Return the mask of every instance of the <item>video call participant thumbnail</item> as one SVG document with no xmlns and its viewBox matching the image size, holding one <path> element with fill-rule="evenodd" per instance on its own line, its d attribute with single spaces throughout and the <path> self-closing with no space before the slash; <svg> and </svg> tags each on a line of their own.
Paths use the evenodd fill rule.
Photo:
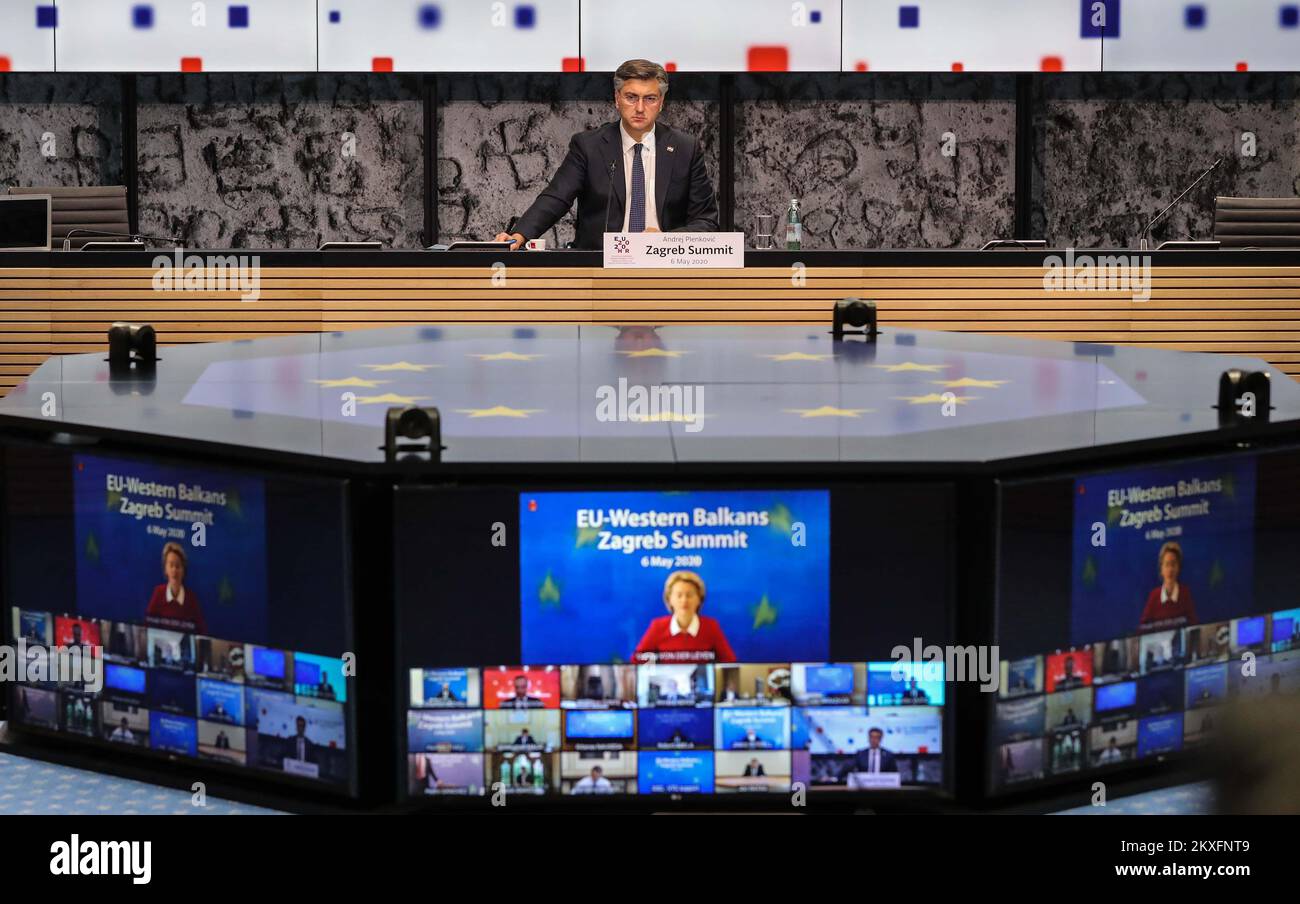
<svg viewBox="0 0 1300 904">
<path fill-rule="evenodd" d="M 540 709 L 558 709 L 560 705 L 560 689 L 559 670 L 553 667 L 527 668 L 502 668 L 485 670 L 483 677 L 484 687 L 483 700 L 485 709 L 510 709 L 517 710 Z"/>
<path fill-rule="evenodd" d="M 146 621 L 149 625 L 188 633 L 207 634 L 207 626 L 197 594 L 184 584 L 188 569 L 188 562 L 185 550 L 179 543 L 166 542 L 162 551 L 162 567 L 164 582 L 154 588 L 147 605 Z"/>
<path fill-rule="evenodd" d="M 736 657 L 718 620 L 699 614 L 707 597 L 703 579 L 696 572 L 681 570 L 668 574 L 663 591 L 664 604 L 670 615 L 654 618 L 632 654 L 635 662 L 713 661 L 724 663 L 736 663 Z"/>
<path fill-rule="evenodd" d="M 1046 689 L 1048 693 L 1064 690 L 1070 690 L 1092 684 L 1092 648 L 1055 653 L 1046 657 Z"/>
<path fill-rule="evenodd" d="M 636 666 L 604 664 L 600 665 L 561 666 L 562 709 L 602 709 L 635 708 L 637 699 L 636 678 Z"/>
<path fill-rule="evenodd" d="M 412 795 L 431 796 L 439 795 L 458 796 L 481 796 L 484 792 L 484 757 L 482 753 L 415 753 L 408 756 L 408 790 Z"/>
<path fill-rule="evenodd" d="M 105 701 L 100 704 L 102 735 L 105 740 L 115 743 L 137 746 L 148 746 L 149 711 L 136 706 Z"/>
</svg>

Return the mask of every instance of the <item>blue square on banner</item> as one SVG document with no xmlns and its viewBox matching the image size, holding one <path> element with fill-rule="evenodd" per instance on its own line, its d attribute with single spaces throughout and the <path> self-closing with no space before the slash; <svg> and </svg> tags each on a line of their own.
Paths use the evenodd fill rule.
<svg viewBox="0 0 1300 904">
<path fill-rule="evenodd" d="M 137 5 L 132 8 L 132 23 L 134 28 L 139 29 L 148 29 L 153 27 L 154 21 L 154 16 L 152 7 L 148 5 Z"/>
<path fill-rule="evenodd" d="M 329 12 L 329 22 L 333 24 L 338 24 L 341 20 L 341 14 L 338 10 L 334 10 Z"/>
<path fill-rule="evenodd" d="M 1283 5 L 1280 9 L 1280 24 L 1282 28 L 1293 29 L 1300 27 L 1300 6 L 1292 5 Z"/>
<path fill-rule="evenodd" d="M 1081 18 L 1081 37 L 1085 39 L 1112 38 L 1120 38 L 1120 0 L 1080 0 Z M 1098 3 L 1102 4 L 1102 8 L 1097 8 Z"/>
<path fill-rule="evenodd" d="M 228 24 L 230 28 L 245 28 L 249 27 L 249 7 L 241 5 L 233 5 L 229 7 L 228 16 Z"/>
<path fill-rule="evenodd" d="M 514 14 L 514 21 L 515 27 L 523 29 L 529 29 L 534 27 L 536 23 L 536 11 L 534 7 L 530 5 L 520 5 L 515 7 Z"/>
<path fill-rule="evenodd" d="M 919 6 L 899 6 L 899 28 L 919 28 Z"/>
<path fill-rule="evenodd" d="M 1186 27 L 1194 29 L 1204 28 L 1206 19 L 1206 11 L 1204 6 L 1197 4 L 1191 4 L 1186 6 L 1184 15 Z"/>
<path fill-rule="evenodd" d="M 441 18 L 441 13 L 437 6 L 430 4 L 424 4 L 419 8 L 418 19 L 420 26 L 427 30 L 435 29 L 440 26 Z"/>
<path fill-rule="evenodd" d="M 57 28 L 57 8 L 53 5 L 41 5 L 36 7 L 36 19 L 38 28 Z"/>
<path fill-rule="evenodd" d="M 810 20 L 813 24 L 817 24 L 821 22 L 822 15 L 820 10 L 814 10 L 810 12 Z"/>
</svg>

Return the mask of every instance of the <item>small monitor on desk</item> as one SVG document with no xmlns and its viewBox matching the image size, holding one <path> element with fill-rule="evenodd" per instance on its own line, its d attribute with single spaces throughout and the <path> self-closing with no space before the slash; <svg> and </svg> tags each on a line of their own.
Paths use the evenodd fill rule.
<svg viewBox="0 0 1300 904">
<path fill-rule="evenodd" d="M 0 195 L 0 251 L 51 251 L 51 195 L 28 195 L 14 196 Z"/>
</svg>

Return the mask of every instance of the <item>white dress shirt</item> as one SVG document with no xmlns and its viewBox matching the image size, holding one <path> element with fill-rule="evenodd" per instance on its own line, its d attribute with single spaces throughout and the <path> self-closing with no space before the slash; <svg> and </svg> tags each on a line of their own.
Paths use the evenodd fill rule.
<svg viewBox="0 0 1300 904">
<path fill-rule="evenodd" d="M 655 132 L 654 127 L 642 137 L 641 143 L 643 147 L 641 155 L 645 178 L 646 199 L 645 204 L 645 230 L 660 230 L 655 200 Z M 620 134 L 622 139 L 623 159 L 625 174 L 625 209 L 621 232 L 628 233 L 630 224 L 632 170 L 635 153 L 633 149 L 637 143 L 627 132 L 624 124 L 620 120 Z"/>
</svg>

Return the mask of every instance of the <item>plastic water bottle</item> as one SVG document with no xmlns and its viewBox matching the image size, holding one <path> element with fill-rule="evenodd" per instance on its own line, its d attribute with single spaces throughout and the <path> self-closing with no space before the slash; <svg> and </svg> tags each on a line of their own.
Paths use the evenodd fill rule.
<svg viewBox="0 0 1300 904">
<path fill-rule="evenodd" d="M 801 250 L 802 228 L 800 216 L 798 199 L 792 199 L 786 215 L 786 250 L 793 251 Z"/>
</svg>

